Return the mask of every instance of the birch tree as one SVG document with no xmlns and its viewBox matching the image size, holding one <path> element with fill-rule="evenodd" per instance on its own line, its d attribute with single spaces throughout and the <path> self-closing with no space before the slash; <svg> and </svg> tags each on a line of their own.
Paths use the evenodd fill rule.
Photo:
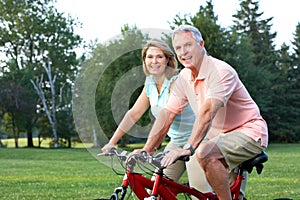
<svg viewBox="0 0 300 200">
<path fill-rule="evenodd" d="M 47 66 L 43 64 L 43 67 L 45 71 L 48 78 L 48 81 L 51 93 L 51 100 L 47 101 L 45 94 L 43 86 L 45 83 L 43 74 L 41 74 L 40 78 L 37 78 L 34 82 L 32 79 L 30 80 L 33 86 L 37 92 L 41 101 L 43 106 L 43 110 L 45 111 L 46 115 L 51 126 L 54 140 L 54 148 L 58 148 L 59 144 L 58 142 L 59 140 L 57 132 L 57 119 L 56 114 L 57 110 L 56 95 L 55 83 L 56 79 L 56 75 L 52 75 L 51 65 L 49 61 Z M 59 92 L 62 92 L 63 87 L 61 87 Z M 60 93 L 60 97 L 62 96 Z"/>
</svg>

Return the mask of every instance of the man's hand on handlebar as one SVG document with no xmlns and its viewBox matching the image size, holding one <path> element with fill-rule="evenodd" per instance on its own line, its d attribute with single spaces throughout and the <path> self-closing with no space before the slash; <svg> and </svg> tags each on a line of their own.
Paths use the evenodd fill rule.
<svg viewBox="0 0 300 200">
<path fill-rule="evenodd" d="M 172 150 L 165 155 L 161 162 L 161 166 L 164 167 L 166 167 L 172 164 L 177 161 L 180 157 L 190 156 L 191 154 L 191 152 L 190 151 L 185 149 L 180 148 L 178 149 Z"/>
<path fill-rule="evenodd" d="M 127 164 L 130 160 L 131 159 L 135 157 L 135 156 L 140 155 L 143 153 L 141 152 L 148 154 L 144 149 L 136 149 L 134 150 L 129 154 L 127 159 L 126 162 Z"/>
</svg>

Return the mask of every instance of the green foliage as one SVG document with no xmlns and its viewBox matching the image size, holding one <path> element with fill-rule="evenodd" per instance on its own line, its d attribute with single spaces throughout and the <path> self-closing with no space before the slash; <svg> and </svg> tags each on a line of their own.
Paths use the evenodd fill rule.
<svg viewBox="0 0 300 200">
<path fill-rule="evenodd" d="M 2 116 L 3 120 L 2 124 L 3 128 L 7 134 L 17 140 L 21 132 L 26 132 L 33 122 L 32 123 L 33 114 L 35 111 L 35 95 L 28 95 L 31 91 L 25 84 L 23 85 L 8 77 L 2 77 L 0 80 L 0 108 L 2 108 L 2 112 L 10 117 L 5 120 L 4 116 Z M 18 143 L 16 141 L 16 147 L 18 147 Z"/>
<path fill-rule="evenodd" d="M 37 111 L 43 115 L 44 113 L 41 102 L 37 98 L 36 92 L 31 85 L 30 80 L 34 80 L 38 77 L 45 76 L 45 71 L 42 66 L 50 64 L 52 68 L 52 73 L 55 78 L 56 94 L 57 102 L 61 102 L 57 110 L 65 111 L 70 108 L 71 98 L 67 98 L 69 90 L 71 92 L 72 83 L 76 75 L 79 62 L 76 57 L 75 48 L 79 46 L 82 40 L 80 36 L 74 33 L 73 28 L 79 23 L 70 17 L 66 18 L 52 6 L 53 0 L 37 0 L 19 1 L 5 0 L 0 2 L 0 46 L 2 51 L 8 59 L 0 66 L 3 67 L 0 78 L 6 78 L 24 87 L 28 97 L 32 97 L 29 103 L 28 98 L 23 98 L 23 103 L 30 104 L 32 108 L 30 115 L 25 118 L 16 119 L 18 124 L 26 120 L 25 127 L 28 137 L 28 146 L 32 146 L 32 132 L 37 120 L 40 116 Z M 46 98 L 46 103 L 49 103 L 50 89 L 47 80 L 43 80 L 43 88 Z M 16 116 L 21 116 L 25 111 L 20 109 Z M 3 109 L 8 105 L 5 105 L 1 107 Z"/>
<path fill-rule="evenodd" d="M 86 142 L 95 140 L 91 133 L 97 133 L 99 143 L 105 143 L 106 139 L 110 137 L 127 110 L 131 107 L 140 93 L 144 79 L 141 64 L 141 48 L 149 36 L 142 34 L 138 28 L 125 25 L 121 29 L 121 36 L 104 44 L 97 44 L 91 48 L 91 53 L 82 64 L 80 73 L 74 49 L 80 45 L 82 39 L 73 32 L 74 27 L 81 24 L 70 17 L 66 18 L 51 5 L 52 0 L 35 0 L 21 1 L 5 0 L 0 2 L 0 50 L 9 58 L 0 65 L 0 122 L 6 112 L 11 116 L 15 116 L 15 120 L 19 130 L 25 130 L 29 135 L 35 127 L 39 126 L 45 136 L 49 134 L 49 123 L 45 122 L 45 115 L 40 102 L 29 80 L 34 79 L 45 73 L 42 66 L 50 62 L 56 79 L 56 88 L 63 88 L 57 91 L 57 102 L 61 102 L 58 108 L 59 134 L 63 137 L 74 136 L 73 118 L 71 112 L 76 116 L 80 113 L 80 118 L 75 123 L 79 125 L 80 139 Z M 218 21 L 218 16 L 214 13 L 213 0 L 207 0 L 205 5 L 201 5 L 198 12 L 194 15 L 184 14 L 184 18 L 176 15 L 170 25 L 172 29 L 181 24 L 191 24 L 199 28 L 205 41 L 205 46 L 209 54 L 227 62 L 235 68 L 247 89 L 260 108 L 261 113 L 268 123 L 271 141 L 292 142 L 300 142 L 299 110 L 300 86 L 299 82 L 300 58 L 300 23 L 296 27 L 291 47 L 283 44 L 279 50 L 275 50 L 274 40 L 277 32 L 271 33 L 272 17 L 265 19 L 259 9 L 259 1 L 251 0 L 241 0 L 239 9 L 234 16 L 234 26 L 223 28 Z M 144 129 L 135 131 L 146 132 L 152 118 L 147 112 L 138 123 Z M 45 80 L 43 84 L 46 98 L 51 94 Z M 13 107 L 16 100 L 22 101 L 22 107 Z M 167 35 L 165 39 L 171 47 L 171 40 Z M 126 144 L 130 138 L 125 137 L 122 143 Z M 12 100 L 4 97 L 16 97 L 16 93 L 19 97 Z M 74 84 L 73 96 L 71 100 L 71 89 Z M 12 87 L 20 89 L 13 92 Z M 33 108 L 39 108 L 37 114 Z M 132 82 L 137 87 L 132 87 Z"/>
<path fill-rule="evenodd" d="M 178 15 L 174 18 L 173 23 L 171 26 L 173 29 L 178 26 L 182 24 L 190 24 L 196 27 L 201 31 L 203 39 L 204 39 L 205 43 L 205 49 L 206 47 L 208 53 L 213 56 L 218 58 L 222 58 L 226 53 L 229 50 L 225 44 L 226 40 L 226 34 L 227 34 L 224 28 L 217 24 L 218 22 L 218 18 L 214 13 L 212 1 L 210 0 L 211 1 L 207 1 L 207 5 L 204 7 L 205 6 L 200 6 L 199 10 L 194 16 L 190 16 L 186 15 L 182 18 Z"/>
<path fill-rule="evenodd" d="M 118 124 L 126 112 L 133 104 L 141 92 L 145 77 L 142 70 L 141 50 L 147 39 L 147 35 L 143 35 L 136 27 L 132 27 L 124 26 L 121 37 L 111 41 L 107 44 L 99 44 L 94 50 L 90 58 L 86 61 L 83 73 L 98 70 L 98 80 L 95 82 L 93 78 L 92 81 L 87 80 L 84 85 L 96 84 L 95 97 L 96 114 L 102 130 L 105 135 L 109 137 L 112 135 Z M 127 144 L 129 135 L 122 138 L 121 144 Z M 139 122 L 143 124 L 150 120 L 145 117 Z M 131 91 L 132 83 L 135 89 Z M 131 95 L 129 99 L 127 95 Z"/>
</svg>

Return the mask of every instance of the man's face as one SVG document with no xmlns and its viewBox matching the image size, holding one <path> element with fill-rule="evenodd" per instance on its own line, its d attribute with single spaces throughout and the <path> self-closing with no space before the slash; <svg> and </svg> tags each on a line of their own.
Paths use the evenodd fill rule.
<svg viewBox="0 0 300 200">
<path fill-rule="evenodd" d="M 178 32 L 174 37 L 173 42 L 173 46 L 177 55 L 177 57 L 180 62 L 184 67 L 189 68 L 194 68 L 199 71 L 201 63 L 202 59 L 201 60 L 202 51 L 204 50 L 202 42 L 201 44 L 196 41 L 190 32 Z"/>
</svg>

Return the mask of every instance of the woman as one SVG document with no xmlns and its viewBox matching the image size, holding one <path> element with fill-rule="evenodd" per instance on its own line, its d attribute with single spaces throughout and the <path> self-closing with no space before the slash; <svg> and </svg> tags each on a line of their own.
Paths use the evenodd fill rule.
<svg viewBox="0 0 300 200">
<path fill-rule="evenodd" d="M 154 39 L 147 42 L 142 51 L 143 70 L 146 76 L 146 79 L 144 87 L 140 95 L 133 106 L 126 114 L 110 140 L 102 149 L 103 152 L 107 152 L 110 148 L 114 147 L 122 136 L 139 120 L 149 107 L 151 107 L 151 111 L 154 117 L 157 117 L 159 113 L 165 106 L 174 83 L 178 75 L 177 62 L 175 58 L 175 55 L 170 48 L 164 41 Z M 176 181 L 178 181 L 181 176 L 187 168 L 189 180 L 189 184 L 194 187 L 203 192 L 212 191 L 206 180 L 204 173 L 197 161 L 196 157 L 192 156 L 189 162 L 179 161 L 168 167 L 165 171 L 166 175 Z M 164 150 L 170 150 L 183 147 L 186 143 L 191 133 L 195 118 L 194 114 L 189 104 L 180 115 L 177 115 L 168 132 L 168 136 L 170 137 L 170 141 Z"/>
</svg>

